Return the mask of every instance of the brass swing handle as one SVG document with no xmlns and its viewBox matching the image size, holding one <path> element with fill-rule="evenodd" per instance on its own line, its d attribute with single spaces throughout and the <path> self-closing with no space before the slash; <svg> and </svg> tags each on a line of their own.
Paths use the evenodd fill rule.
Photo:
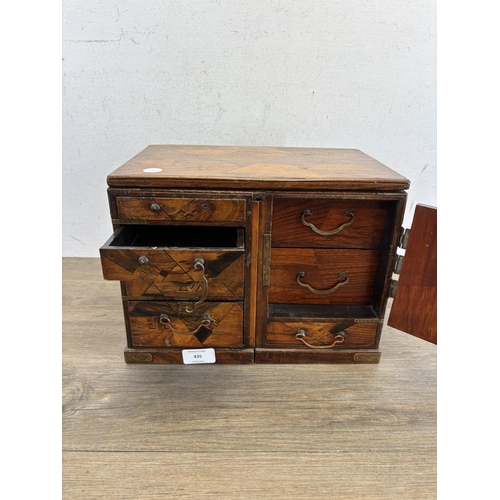
<svg viewBox="0 0 500 500">
<path fill-rule="evenodd" d="M 197 328 L 190 332 L 178 332 L 171 326 L 170 321 L 170 317 L 165 313 L 161 313 L 159 319 L 160 323 L 166 325 L 174 332 L 179 334 L 190 335 L 195 335 L 203 326 L 209 330 L 213 330 L 217 325 L 217 321 L 213 317 L 209 315 L 205 315 Z"/>
<path fill-rule="evenodd" d="M 299 285 L 308 289 L 312 292 L 319 295 L 324 295 L 332 293 L 342 286 L 347 284 L 349 281 L 348 275 L 344 272 L 340 272 L 338 275 L 339 279 L 341 279 L 344 281 L 341 281 L 331 288 L 326 290 L 319 290 L 315 289 L 310 285 L 306 283 L 301 282 L 301 278 L 304 278 L 306 274 L 303 270 L 297 274 L 297 282 Z"/>
<path fill-rule="evenodd" d="M 351 220 L 341 225 L 337 228 L 333 230 L 329 231 L 324 231 L 319 229 L 311 223 L 305 221 L 306 216 L 312 215 L 311 210 L 305 209 L 302 213 L 301 220 L 302 224 L 306 226 L 311 228 L 314 232 L 323 236 L 328 236 L 333 235 L 339 232 L 345 228 L 351 225 L 354 221 L 354 215 L 353 210 L 350 209 L 345 211 L 345 216 L 351 217 Z"/>
<path fill-rule="evenodd" d="M 208 294 L 208 282 L 205 276 L 205 261 L 202 257 L 198 257 L 194 259 L 194 268 L 202 271 L 202 275 L 200 281 L 203 287 L 203 292 L 201 298 L 194 304 L 192 309 L 189 309 L 189 307 L 186 307 L 186 312 L 193 313 L 197 307 L 203 303 L 206 298 Z"/>
<path fill-rule="evenodd" d="M 304 337 L 306 337 L 307 333 L 305 329 L 297 329 L 295 336 L 296 339 L 301 341 L 307 346 L 314 349 L 325 349 L 334 347 L 336 345 L 343 343 L 347 334 L 345 331 L 342 331 L 333 338 L 335 339 L 333 343 L 328 345 L 322 346 L 313 345 L 307 342 Z"/>
</svg>

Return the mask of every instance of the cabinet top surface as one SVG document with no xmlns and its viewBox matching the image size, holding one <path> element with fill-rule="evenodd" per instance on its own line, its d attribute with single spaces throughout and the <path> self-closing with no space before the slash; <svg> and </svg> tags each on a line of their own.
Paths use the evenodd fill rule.
<svg viewBox="0 0 500 500">
<path fill-rule="evenodd" d="M 346 149 L 272 147 L 160 145 L 151 145 L 109 175 L 107 180 L 110 187 L 189 188 L 268 189 L 383 190 L 406 190 L 410 184 L 409 180 L 359 150 Z"/>
</svg>

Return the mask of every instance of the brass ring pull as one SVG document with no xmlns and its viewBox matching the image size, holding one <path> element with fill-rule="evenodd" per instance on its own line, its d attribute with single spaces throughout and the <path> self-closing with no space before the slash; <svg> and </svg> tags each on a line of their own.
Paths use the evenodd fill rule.
<svg viewBox="0 0 500 500">
<path fill-rule="evenodd" d="M 167 313 L 161 313 L 159 319 L 160 323 L 164 324 L 168 324 L 170 323 L 170 319 Z"/>
<path fill-rule="evenodd" d="M 296 331 L 295 338 L 303 342 L 307 346 L 314 349 L 326 349 L 334 347 L 336 345 L 343 343 L 347 334 L 345 331 L 342 331 L 333 338 L 335 339 L 333 343 L 325 346 L 321 346 L 313 345 L 307 342 L 304 338 L 307 334 L 306 330 L 302 329 L 297 329 Z"/>
<path fill-rule="evenodd" d="M 308 284 L 301 282 L 300 279 L 305 277 L 306 273 L 302 271 L 297 274 L 297 282 L 299 285 L 308 289 L 312 292 L 319 295 L 324 295 L 332 293 L 342 286 L 347 284 L 349 281 L 348 275 L 344 272 L 340 272 L 338 275 L 339 279 L 345 280 L 338 283 L 333 287 L 327 290 L 317 290 L 312 287 Z"/>
<path fill-rule="evenodd" d="M 311 223 L 305 221 L 306 216 L 312 215 L 312 213 L 309 209 L 305 209 L 302 213 L 301 220 L 302 224 L 306 226 L 311 228 L 314 232 L 323 236 L 328 236 L 333 235 L 339 232 L 345 228 L 351 225 L 354 221 L 354 215 L 353 210 L 350 209 L 345 211 L 345 216 L 351 217 L 351 220 L 341 225 L 337 228 L 333 230 L 329 231 L 324 231 L 319 229 Z"/>
<path fill-rule="evenodd" d="M 202 297 L 195 303 L 192 309 L 189 309 L 189 307 L 186 307 L 186 312 L 193 313 L 198 306 L 203 303 L 206 298 L 208 294 L 208 282 L 205 276 L 205 261 L 202 257 L 198 257 L 194 259 L 194 268 L 202 271 L 202 274 L 200 282 L 202 283 L 203 289 Z"/>
</svg>

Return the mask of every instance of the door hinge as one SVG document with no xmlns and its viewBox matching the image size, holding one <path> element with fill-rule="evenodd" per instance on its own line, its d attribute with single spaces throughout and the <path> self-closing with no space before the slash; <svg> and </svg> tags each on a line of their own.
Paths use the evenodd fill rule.
<svg viewBox="0 0 500 500">
<path fill-rule="evenodd" d="M 399 242 L 398 246 L 403 249 L 406 249 L 409 237 L 410 231 L 410 229 L 401 227 L 401 233 Z"/>
<path fill-rule="evenodd" d="M 397 254 L 395 258 L 395 263 L 393 272 L 396 274 L 400 274 L 401 272 L 404 260 L 404 256 L 402 255 Z"/>
<path fill-rule="evenodd" d="M 390 298 L 394 298 L 395 297 L 398 281 L 393 279 L 391 279 L 389 289 L 389 296 Z"/>
<path fill-rule="evenodd" d="M 410 232 L 410 229 L 406 229 L 401 226 L 401 232 L 399 240 L 398 248 L 406 249 Z M 401 273 L 404 261 L 404 255 L 396 254 L 394 263 L 393 274 L 399 275 Z M 389 287 L 389 297 L 393 298 L 395 297 L 398 281 L 394 279 L 391 279 Z"/>
<path fill-rule="evenodd" d="M 270 286 L 270 271 L 271 249 L 271 234 L 264 234 L 263 239 L 263 246 L 264 244 L 263 253 L 263 286 Z"/>
</svg>

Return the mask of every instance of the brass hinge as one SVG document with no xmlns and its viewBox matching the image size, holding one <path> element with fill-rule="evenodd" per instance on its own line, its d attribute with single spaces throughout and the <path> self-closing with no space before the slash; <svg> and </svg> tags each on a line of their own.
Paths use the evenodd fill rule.
<svg viewBox="0 0 500 500">
<path fill-rule="evenodd" d="M 406 249 L 410 232 L 410 229 L 406 229 L 401 226 L 401 232 L 398 247 L 402 249 Z M 404 261 L 404 255 L 396 254 L 394 264 L 393 273 L 398 275 L 401 273 Z M 393 279 L 391 279 L 389 287 L 389 297 L 393 298 L 395 297 L 398 281 Z"/>
<path fill-rule="evenodd" d="M 403 249 L 406 249 L 409 237 L 410 231 L 410 229 L 401 227 L 401 233 L 399 242 L 398 246 Z"/>
<path fill-rule="evenodd" d="M 271 234 L 264 234 L 263 241 L 264 246 L 263 251 L 263 286 L 270 286 L 270 271 L 271 249 Z"/>
<path fill-rule="evenodd" d="M 404 260 L 404 256 L 402 255 L 397 254 L 395 258 L 394 273 L 396 274 L 400 274 L 401 272 Z"/>
<path fill-rule="evenodd" d="M 391 279 L 389 289 L 389 296 L 390 298 L 394 298 L 395 297 L 398 281 L 393 279 Z"/>
</svg>

